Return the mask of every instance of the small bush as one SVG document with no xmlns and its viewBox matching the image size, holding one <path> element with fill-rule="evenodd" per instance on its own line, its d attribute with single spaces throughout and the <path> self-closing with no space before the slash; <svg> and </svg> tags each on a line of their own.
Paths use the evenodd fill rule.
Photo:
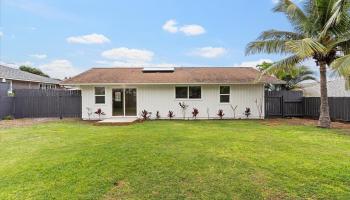
<svg viewBox="0 0 350 200">
<path fill-rule="evenodd" d="M 144 110 L 141 112 L 141 116 L 143 120 L 147 120 L 150 119 L 152 113 L 147 111 L 148 110 Z"/>
<path fill-rule="evenodd" d="M 251 114 L 251 109 L 248 107 L 247 107 L 244 113 L 244 116 L 245 114 L 246 118 L 250 118 L 249 117 Z"/>
<path fill-rule="evenodd" d="M 160 119 L 161 118 L 160 113 L 158 110 L 156 113 L 156 119 Z"/>
<path fill-rule="evenodd" d="M 97 108 L 99 109 L 94 113 L 97 114 L 99 116 L 99 120 L 101 120 L 101 115 L 105 115 L 105 113 L 103 112 L 101 108 Z"/>
<path fill-rule="evenodd" d="M 197 108 L 193 108 L 192 115 L 195 120 L 197 116 L 199 114 L 199 110 Z"/>
<path fill-rule="evenodd" d="M 221 109 L 220 108 L 217 114 L 221 120 L 222 119 L 223 119 L 224 114 L 225 115 L 223 110 Z"/>
<path fill-rule="evenodd" d="M 14 120 L 14 117 L 11 115 L 6 115 L 8 116 L 4 116 L 3 119 L 4 120 Z"/>
<path fill-rule="evenodd" d="M 168 115 L 169 119 L 171 119 L 175 117 L 174 112 L 169 110 Z"/>
</svg>

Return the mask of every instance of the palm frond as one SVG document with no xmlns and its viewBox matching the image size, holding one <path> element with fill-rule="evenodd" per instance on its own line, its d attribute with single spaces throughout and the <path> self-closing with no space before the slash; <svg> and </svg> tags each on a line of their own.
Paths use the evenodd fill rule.
<svg viewBox="0 0 350 200">
<path fill-rule="evenodd" d="M 308 18 L 301 8 L 300 8 L 294 3 L 290 0 L 280 0 L 273 9 L 274 12 L 281 12 L 285 14 L 291 23 L 297 31 L 302 32 L 306 29 L 305 28 L 309 22 Z"/>
<path fill-rule="evenodd" d="M 291 51 L 293 52 L 300 57 L 311 57 L 316 54 L 323 54 L 327 53 L 327 48 L 320 43 L 315 40 L 311 38 L 305 38 L 301 40 L 291 40 L 287 42 L 286 43 L 286 49 Z"/>
<path fill-rule="evenodd" d="M 291 55 L 293 56 L 288 57 L 277 62 L 276 62 L 268 68 L 262 72 L 262 75 L 269 74 L 272 72 L 280 71 L 289 71 L 297 65 L 301 63 L 301 62 L 305 60 L 305 58 L 302 58 L 296 55 Z"/>
<path fill-rule="evenodd" d="M 345 77 L 346 77 L 350 76 L 350 54 L 349 54 L 342 57 L 338 58 L 331 63 L 331 69 L 335 71 L 338 75 Z"/>
<path fill-rule="evenodd" d="M 290 53 L 290 51 L 286 50 L 285 45 L 288 40 L 257 40 L 259 41 L 255 41 L 251 42 L 247 45 L 245 54 L 248 55 L 260 53 L 268 53 L 266 54 L 276 53 L 283 54 Z"/>
<path fill-rule="evenodd" d="M 303 38 L 303 35 L 298 33 L 287 31 L 282 31 L 278 30 L 273 29 L 265 31 L 258 37 L 258 40 L 273 40 L 277 39 L 278 40 L 299 40 Z"/>
<path fill-rule="evenodd" d="M 344 53 L 345 55 L 350 54 L 350 40 L 348 40 L 348 41 L 340 43 L 339 43 L 337 47 L 338 47 L 340 51 Z"/>
<path fill-rule="evenodd" d="M 332 39 L 327 46 L 334 47 L 340 43 L 342 43 L 350 40 L 350 30 L 347 31 L 337 35 L 337 37 Z"/>
<path fill-rule="evenodd" d="M 322 37 L 324 37 L 327 33 L 330 28 L 333 27 L 336 29 L 338 28 L 333 26 L 340 24 L 344 21 L 344 20 L 348 22 L 349 21 L 348 16 L 347 9 L 349 8 L 350 4 L 349 0 L 338 0 L 333 3 L 332 11 L 331 9 L 331 15 L 324 26 L 324 27 L 320 35 Z M 342 25 L 341 25 L 342 27 L 344 26 Z"/>
<path fill-rule="evenodd" d="M 296 79 L 297 81 L 295 82 L 300 82 L 308 80 L 312 80 L 317 81 L 317 78 L 315 76 L 311 75 L 303 75 L 305 76 L 301 76 Z"/>
</svg>

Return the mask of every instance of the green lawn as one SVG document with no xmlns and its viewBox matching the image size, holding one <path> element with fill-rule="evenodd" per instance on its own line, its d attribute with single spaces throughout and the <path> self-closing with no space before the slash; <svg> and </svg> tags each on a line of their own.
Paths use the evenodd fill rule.
<svg viewBox="0 0 350 200">
<path fill-rule="evenodd" d="M 53 122 L 26 127 L 0 130 L 0 199 L 204 199 L 350 199 L 350 136 L 334 130 L 324 130 L 309 126 L 291 126 L 287 125 L 269 126 L 257 121 L 155 121 L 120 127 L 104 126 L 94 126 L 87 123 L 62 121 L 64 122 Z"/>
</svg>

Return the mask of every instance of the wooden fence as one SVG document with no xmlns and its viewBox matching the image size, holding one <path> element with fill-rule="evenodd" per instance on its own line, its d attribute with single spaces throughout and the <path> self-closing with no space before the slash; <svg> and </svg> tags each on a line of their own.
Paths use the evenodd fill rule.
<svg viewBox="0 0 350 200">
<path fill-rule="evenodd" d="M 26 118 L 49 117 L 61 117 L 59 118 L 68 117 L 81 117 L 81 92 L 77 90 L 34 90 L 23 89 L 19 90 L 15 90 L 14 109 L 14 118 Z"/>
<path fill-rule="evenodd" d="M 14 99 L 13 97 L 9 97 L 7 93 L 9 88 L 9 84 L 4 83 L 0 83 L 0 119 L 1 119 L 6 116 L 11 114 L 12 113 L 13 103 L 14 103 L 13 99 Z"/>
<path fill-rule="evenodd" d="M 302 92 L 296 91 L 266 91 L 265 94 L 265 110 L 266 116 L 271 117 L 301 117 L 304 115 L 303 94 Z"/>
<path fill-rule="evenodd" d="M 318 118 L 320 113 L 320 97 L 303 97 L 302 92 L 294 91 L 274 91 L 272 92 L 265 92 L 265 109 L 266 117 L 299 117 Z M 346 121 L 350 121 L 350 97 L 329 97 L 330 115 L 332 120 Z"/>
<path fill-rule="evenodd" d="M 330 116 L 332 120 L 346 121 L 350 121 L 350 97 L 330 97 L 328 98 L 330 110 Z M 305 107 L 304 116 L 307 117 L 314 118 L 318 118 L 320 113 L 320 98 L 318 97 L 308 97 L 304 98 Z"/>
<path fill-rule="evenodd" d="M 17 118 L 30 118 L 53 117 L 57 117 L 61 118 L 68 117 L 81 117 L 81 92 L 77 90 L 50 90 L 28 89 L 18 89 L 14 91 L 15 95 L 14 97 L 8 97 L 4 95 L 5 94 L 0 95 L 0 110 L 1 118 L 7 115 L 11 115 Z M 8 99 L 8 104 L 1 104 L 3 103 L 1 99 Z"/>
</svg>

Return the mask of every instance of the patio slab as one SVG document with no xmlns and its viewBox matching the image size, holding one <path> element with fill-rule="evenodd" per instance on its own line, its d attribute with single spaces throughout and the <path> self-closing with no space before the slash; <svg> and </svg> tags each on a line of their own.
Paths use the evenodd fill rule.
<svg viewBox="0 0 350 200">
<path fill-rule="evenodd" d="M 115 118 L 111 118 L 105 119 L 101 121 L 96 122 L 95 124 L 98 125 L 128 125 L 133 123 L 139 120 L 137 119 L 139 118 L 133 117 L 113 117 Z"/>
</svg>

